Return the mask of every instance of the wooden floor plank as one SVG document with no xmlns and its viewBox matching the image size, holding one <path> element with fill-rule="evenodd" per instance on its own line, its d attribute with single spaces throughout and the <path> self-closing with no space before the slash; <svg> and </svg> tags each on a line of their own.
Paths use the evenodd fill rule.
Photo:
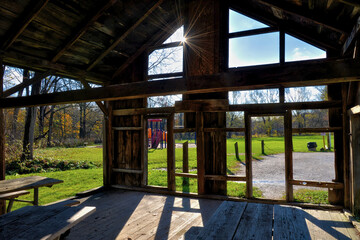
<svg viewBox="0 0 360 240">
<path fill-rule="evenodd" d="M 304 214 L 305 216 L 307 225 L 310 231 L 311 237 L 313 239 L 321 239 L 332 240 L 336 239 L 337 234 L 335 234 L 334 230 L 328 224 L 330 217 L 327 211 L 316 210 L 310 209 L 306 209 Z"/>
<path fill-rule="evenodd" d="M 210 220 L 196 238 L 197 239 L 221 239 L 225 240 L 228 239 L 232 239 L 232 238 L 239 223 L 241 217 L 246 207 L 247 203 L 245 202 L 238 202 L 224 201 L 219 207 L 213 215 Z"/>
<path fill-rule="evenodd" d="M 234 239 L 256 239 L 263 240 L 272 239 L 273 214 L 273 205 L 268 204 L 264 204 L 248 203 L 248 204 L 240 220 L 240 223 L 238 227 L 234 236 Z"/>
<path fill-rule="evenodd" d="M 303 210 L 299 208 L 295 207 L 278 205 L 274 205 L 274 229 L 273 238 L 274 240 L 291 239 L 311 239 L 310 233 L 308 228 L 306 224 L 305 218 L 303 214 Z"/>
<path fill-rule="evenodd" d="M 183 216 L 187 218 L 182 223 L 178 222 L 173 222 L 172 225 L 178 226 L 175 228 L 171 228 L 169 235 L 169 239 L 177 240 L 182 239 L 188 239 L 194 237 L 198 235 L 200 231 L 209 220 L 218 207 L 220 206 L 221 202 L 212 200 L 204 199 L 198 199 L 199 203 L 199 208 L 200 214 L 191 214 L 189 217 Z M 193 206 L 190 207 L 193 208 Z"/>
<path fill-rule="evenodd" d="M 114 191 L 101 195 L 94 195 L 81 204 L 97 207 L 97 211 L 92 215 L 74 227 L 67 238 L 68 240 L 115 239 L 187 239 L 195 239 L 199 234 L 199 239 L 232 239 L 256 239 L 256 236 L 265 236 L 260 239 L 267 239 L 268 234 L 261 232 L 268 228 L 269 221 L 261 222 L 272 217 L 272 210 L 261 205 L 250 203 L 228 202 L 216 200 L 199 199 L 161 195 L 139 192 L 123 192 Z M 346 228 L 348 234 L 343 234 L 344 225 L 349 226 L 347 221 L 342 222 L 338 219 L 341 215 L 330 216 L 329 211 L 309 210 L 304 210 L 294 207 L 274 206 L 277 210 L 274 214 L 274 239 L 311 239 L 338 239 L 346 235 L 346 239 L 353 238 L 357 231 L 352 228 Z M 250 236 L 254 225 L 256 229 L 256 235 Z"/>
<path fill-rule="evenodd" d="M 352 239 L 359 239 L 359 236 L 356 234 L 357 232 L 347 218 L 346 219 L 344 215 L 342 212 L 334 211 L 330 211 L 329 213 L 333 222 L 334 228 L 336 230 L 342 234 L 343 234 L 342 238 L 346 239 L 346 237 Z"/>
</svg>

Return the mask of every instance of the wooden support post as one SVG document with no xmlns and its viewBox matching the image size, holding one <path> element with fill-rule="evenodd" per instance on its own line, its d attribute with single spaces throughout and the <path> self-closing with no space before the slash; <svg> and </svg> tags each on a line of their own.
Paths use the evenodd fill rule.
<svg viewBox="0 0 360 240">
<path fill-rule="evenodd" d="M 265 148 L 264 150 L 265 145 L 264 140 L 261 140 L 261 147 L 262 155 L 265 155 Z"/>
<path fill-rule="evenodd" d="M 343 142 L 343 160 L 344 182 L 344 204 L 345 208 L 350 208 L 350 177 L 349 166 L 350 168 L 349 159 L 349 121 L 347 111 L 347 84 L 343 83 L 342 86 L 342 110 Z"/>
<path fill-rule="evenodd" d="M 360 217 L 360 114 L 358 113 L 351 116 L 350 126 L 351 132 L 351 137 L 350 148 L 351 146 L 350 156 L 351 166 L 350 164 L 351 176 L 351 209 L 353 214 Z"/>
<path fill-rule="evenodd" d="M 113 145 L 113 139 L 112 120 L 112 104 L 111 102 L 107 102 L 107 108 L 108 116 L 104 116 L 105 120 L 104 137 L 103 158 L 103 172 L 104 176 L 103 178 L 104 186 L 106 187 L 110 187 L 112 183 L 112 175 L 113 155 L 113 151 L 112 153 Z"/>
<path fill-rule="evenodd" d="M 189 169 L 188 154 L 188 141 L 187 141 L 183 143 L 183 173 L 189 173 Z"/>
<path fill-rule="evenodd" d="M 234 146 L 235 144 L 235 152 L 236 158 L 239 162 L 240 161 L 239 152 L 238 146 L 238 142 L 235 142 Z"/>
<path fill-rule="evenodd" d="M 33 204 L 34 206 L 38 206 L 39 204 L 39 188 L 34 188 L 34 199 Z"/>
<path fill-rule="evenodd" d="M 141 140 L 140 140 L 142 144 L 141 149 L 141 168 L 143 171 L 142 181 L 142 185 L 145 186 L 148 184 L 148 156 L 147 158 L 148 152 L 148 135 L 147 124 L 147 120 L 142 114 L 141 118 L 143 130 L 141 137 Z"/>
<path fill-rule="evenodd" d="M 334 181 L 344 183 L 344 152 L 343 139 L 344 135 L 342 131 L 334 131 L 334 140 L 333 144 L 334 152 L 335 177 Z M 343 122 L 342 115 L 342 109 L 329 109 L 329 127 L 335 127 L 342 126 Z M 334 189 L 329 191 L 329 203 L 339 205 L 344 205 L 344 189 Z M 341 91 L 338 90 L 342 88 L 340 84 L 333 84 L 328 86 L 328 99 L 332 101 L 333 100 L 342 100 Z"/>
<path fill-rule="evenodd" d="M 285 103 L 285 91 L 284 87 L 280 87 L 279 90 L 279 102 L 281 103 Z"/>
<path fill-rule="evenodd" d="M 251 125 L 251 117 L 246 111 L 245 114 L 245 152 L 246 172 L 246 197 L 248 198 L 252 198 L 253 196 L 253 191 L 252 186 L 253 188 L 252 177 L 252 147 L 251 140 L 252 142 Z"/>
<path fill-rule="evenodd" d="M 285 116 L 284 120 L 285 134 L 285 176 L 286 196 L 286 201 L 291 202 L 293 202 L 293 187 L 290 182 L 293 180 L 293 167 L 292 146 L 292 114 L 291 110 L 287 110 Z"/>
<path fill-rule="evenodd" d="M 5 121 L 4 116 L 3 109 L 0 109 L 0 180 L 4 180 L 5 178 L 5 168 L 6 170 L 5 163 Z M 3 96 L 3 80 L 4 72 L 5 68 L 4 68 L 2 59 L 0 59 L 0 98 L 4 97 Z M 6 209 L 6 204 L 5 200 L 0 200 L 0 215 L 5 214 Z"/>
<path fill-rule="evenodd" d="M 183 143 L 183 173 L 189 173 L 189 167 L 188 150 L 188 141 L 187 141 Z M 185 177 L 183 179 L 183 184 L 184 186 L 189 184 L 189 178 Z"/>
<path fill-rule="evenodd" d="M 167 153 L 167 168 L 168 186 L 168 190 L 172 191 L 176 191 L 175 176 L 175 151 L 174 132 L 174 114 L 172 113 L 167 120 L 167 130 L 168 134 L 167 138 L 168 142 Z"/>
<path fill-rule="evenodd" d="M 198 194 L 204 194 L 205 192 L 205 166 L 204 137 L 204 114 L 201 112 L 197 112 L 196 115 L 196 130 L 197 150 L 197 162 L 198 182 Z"/>
</svg>

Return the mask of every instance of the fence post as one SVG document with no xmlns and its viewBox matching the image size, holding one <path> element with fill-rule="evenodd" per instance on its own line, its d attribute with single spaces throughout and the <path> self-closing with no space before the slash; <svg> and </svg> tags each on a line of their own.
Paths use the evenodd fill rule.
<svg viewBox="0 0 360 240">
<path fill-rule="evenodd" d="M 235 142 L 235 149 L 236 159 L 240 161 L 239 153 L 238 146 L 238 142 Z"/>
<path fill-rule="evenodd" d="M 264 140 L 261 140 L 261 151 L 264 156 L 265 154 L 264 146 L 265 146 Z"/>
</svg>

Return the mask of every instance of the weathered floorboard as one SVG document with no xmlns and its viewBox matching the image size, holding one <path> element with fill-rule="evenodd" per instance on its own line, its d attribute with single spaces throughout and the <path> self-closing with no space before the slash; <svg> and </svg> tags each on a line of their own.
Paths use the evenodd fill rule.
<svg viewBox="0 0 360 240">
<path fill-rule="evenodd" d="M 261 240 L 266 239 L 271 239 L 272 237 L 273 214 L 273 210 L 274 206 L 269 204 L 264 204 L 248 203 L 246 209 L 241 218 L 239 226 L 236 231 L 233 239 L 257 239 Z"/>
<path fill-rule="evenodd" d="M 196 239 L 232 239 L 234 233 L 239 223 L 241 217 L 246 207 L 247 203 L 242 201 L 241 203 L 237 202 L 224 201 L 213 215 L 210 221 L 206 224 L 204 228 L 199 234 Z"/>
<path fill-rule="evenodd" d="M 274 240 L 283 239 L 311 239 L 308 227 L 307 227 L 303 213 L 303 211 L 299 208 L 286 206 L 276 205 L 274 207 L 274 231 L 273 238 Z"/>
</svg>

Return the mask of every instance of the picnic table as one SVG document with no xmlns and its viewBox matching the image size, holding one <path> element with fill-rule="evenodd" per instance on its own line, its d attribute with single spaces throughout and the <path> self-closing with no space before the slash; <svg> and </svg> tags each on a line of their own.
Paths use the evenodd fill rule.
<svg viewBox="0 0 360 240">
<path fill-rule="evenodd" d="M 61 180 L 46 177 L 36 176 L 31 176 L 29 177 L 21 178 L 6 180 L 0 180 L 0 199 L 5 200 L 10 200 L 8 210 L 7 212 L 10 212 L 13 201 L 27 202 L 37 206 L 39 203 L 39 187 L 50 187 L 56 184 L 63 183 L 63 181 Z M 34 192 L 34 197 L 33 201 L 21 200 L 15 199 L 16 197 L 29 193 L 24 190 L 28 190 L 33 188 Z"/>
</svg>

